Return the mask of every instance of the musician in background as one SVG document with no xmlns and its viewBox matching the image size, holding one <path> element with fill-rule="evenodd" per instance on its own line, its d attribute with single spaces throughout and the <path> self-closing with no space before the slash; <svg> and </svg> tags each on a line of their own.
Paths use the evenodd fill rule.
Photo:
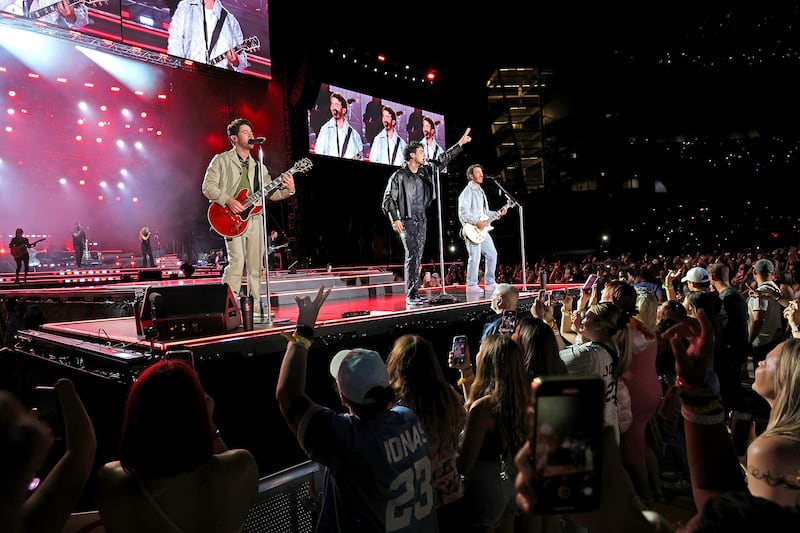
<svg viewBox="0 0 800 533">
<path fill-rule="evenodd" d="M 484 168 L 479 164 L 474 164 L 469 166 L 466 173 L 469 181 L 458 197 L 458 216 L 462 227 L 466 224 L 470 224 L 479 230 L 484 230 L 488 225 L 487 218 L 497 215 L 504 216 L 508 208 L 504 207 L 499 211 L 490 211 L 486 195 L 482 188 L 482 184 L 484 180 Z M 462 229 L 468 254 L 466 285 L 467 296 L 483 296 L 483 291 L 478 285 L 478 274 L 481 255 L 485 258 L 485 272 L 484 277 L 486 294 L 492 295 L 496 285 L 495 272 L 497 261 L 497 252 L 491 235 L 487 230 L 482 242 L 476 244 L 469 239 Z"/>
<path fill-rule="evenodd" d="M 155 267 L 155 259 L 154 261 L 152 246 L 150 238 L 152 234 L 147 226 L 141 228 L 139 235 L 141 252 L 142 252 L 142 267 L 146 268 L 149 267 Z"/>
<path fill-rule="evenodd" d="M 17 228 L 16 233 L 9 243 L 9 248 L 15 260 L 16 264 L 15 283 L 19 283 L 19 275 L 24 265 L 24 275 L 23 282 L 27 282 L 27 277 L 29 270 L 29 266 L 30 256 L 28 250 L 32 245 L 27 237 L 23 237 L 23 228 Z"/>
<path fill-rule="evenodd" d="M 168 32 L 168 54 L 198 62 L 207 63 L 221 55 L 225 57 L 214 66 L 242 72 L 248 65 L 246 52 L 242 50 L 237 53 L 237 49 L 244 41 L 240 23 L 232 13 L 222 6 L 220 0 L 181 0 L 172 16 Z M 203 35 L 205 26 L 207 33 Z"/>
<path fill-rule="evenodd" d="M 264 165 L 256 172 L 259 162 L 249 154 L 255 144 L 252 124 L 244 118 L 237 118 L 227 125 L 227 134 L 233 148 L 213 156 L 206 170 L 202 185 L 202 192 L 209 200 L 229 209 L 238 215 L 246 210 L 237 197 L 242 190 L 246 190 L 246 197 L 252 194 L 271 182 L 272 178 Z M 238 236 L 225 238 L 228 263 L 222 274 L 222 281 L 230 286 L 234 297 L 238 296 L 241 288 L 243 272 L 246 268 L 248 293 L 254 297 L 255 310 L 260 309 L 261 270 L 264 263 L 265 243 L 262 218 L 263 214 L 260 210 L 257 214 L 250 214 L 245 230 Z M 269 196 L 269 200 L 276 201 L 283 200 L 295 194 L 295 185 L 291 171 L 281 173 L 282 185 Z M 255 204 L 252 211 L 261 206 L 260 198 Z"/>
<path fill-rule="evenodd" d="M 75 263 L 77 268 L 81 267 L 85 251 L 86 239 L 86 235 L 84 229 L 76 221 L 72 234 L 72 241 L 74 252 Z"/>
<path fill-rule="evenodd" d="M 283 262 L 282 261 L 281 248 L 276 248 L 281 245 L 279 244 L 280 233 L 274 229 L 270 231 L 268 241 L 268 251 L 269 265 L 271 270 L 275 270 L 281 268 Z"/>
</svg>

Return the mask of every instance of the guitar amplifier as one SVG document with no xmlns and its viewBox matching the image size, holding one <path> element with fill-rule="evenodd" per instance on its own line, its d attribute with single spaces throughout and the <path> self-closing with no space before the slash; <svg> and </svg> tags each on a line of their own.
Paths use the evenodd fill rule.
<svg viewBox="0 0 800 533">
<path fill-rule="evenodd" d="M 241 312 L 228 285 L 224 283 L 200 284 L 165 286 L 149 286 L 142 294 L 137 294 L 134 304 L 137 333 L 138 338 L 177 339 L 200 336 L 223 334 L 234 330 L 242 325 Z"/>
</svg>

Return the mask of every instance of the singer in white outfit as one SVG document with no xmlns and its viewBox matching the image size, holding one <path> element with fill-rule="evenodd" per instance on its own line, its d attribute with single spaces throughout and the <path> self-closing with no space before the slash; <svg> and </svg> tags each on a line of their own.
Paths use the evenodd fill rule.
<svg viewBox="0 0 800 533">
<path fill-rule="evenodd" d="M 348 106 L 347 99 L 340 92 L 333 92 L 330 96 L 330 109 L 332 116 L 320 129 L 314 148 L 316 154 L 358 160 L 363 159 L 363 143 L 360 133 L 350 125 L 347 119 Z"/>
<path fill-rule="evenodd" d="M 484 180 L 484 168 L 479 164 L 474 164 L 469 166 L 466 172 L 469 182 L 458 197 L 458 212 L 459 220 L 462 225 L 470 224 L 479 230 L 484 230 L 489 224 L 486 220 L 491 217 L 504 216 L 507 210 L 505 206 L 497 212 L 489 209 L 487 197 L 482 188 L 482 184 Z M 464 234 L 466 248 L 468 252 L 467 275 L 467 296 L 476 295 L 484 293 L 478 285 L 478 272 L 482 254 L 485 259 L 485 269 L 484 278 L 486 294 L 493 294 L 496 285 L 495 272 L 497 261 L 497 252 L 490 232 L 486 230 L 482 242 L 478 243 L 473 242 Z"/>
</svg>

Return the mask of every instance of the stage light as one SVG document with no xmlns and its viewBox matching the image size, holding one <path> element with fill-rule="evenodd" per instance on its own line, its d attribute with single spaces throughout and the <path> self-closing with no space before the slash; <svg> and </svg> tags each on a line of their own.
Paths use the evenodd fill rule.
<svg viewBox="0 0 800 533">
<path fill-rule="evenodd" d="M 436 80 L 437 76 L 437 71 L 432 69 L 429 69 L 425 77 L 428 81 L 433 82 Z"/>
</svg>

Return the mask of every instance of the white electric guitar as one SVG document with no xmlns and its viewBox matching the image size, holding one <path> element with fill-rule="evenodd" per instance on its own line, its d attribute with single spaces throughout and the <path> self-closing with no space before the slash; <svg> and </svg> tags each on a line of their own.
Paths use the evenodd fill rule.
<svg viewBox="0 0 800 533">
<path fill-rule="evenodd" d="M 480 219 L 487 224 L 481 230 L 475 224 L 465 223 L 462 228 L 462 233 L 468 240 L 474 244 L 481 244 L 486 238 L 492 229 L 491 223 L 501 217 L 502 208 L 491 216 L 484 216 Z M 509 199 L 504 207 L 507 210 L 517 205 L 517 204 Z"/>
</svg>

